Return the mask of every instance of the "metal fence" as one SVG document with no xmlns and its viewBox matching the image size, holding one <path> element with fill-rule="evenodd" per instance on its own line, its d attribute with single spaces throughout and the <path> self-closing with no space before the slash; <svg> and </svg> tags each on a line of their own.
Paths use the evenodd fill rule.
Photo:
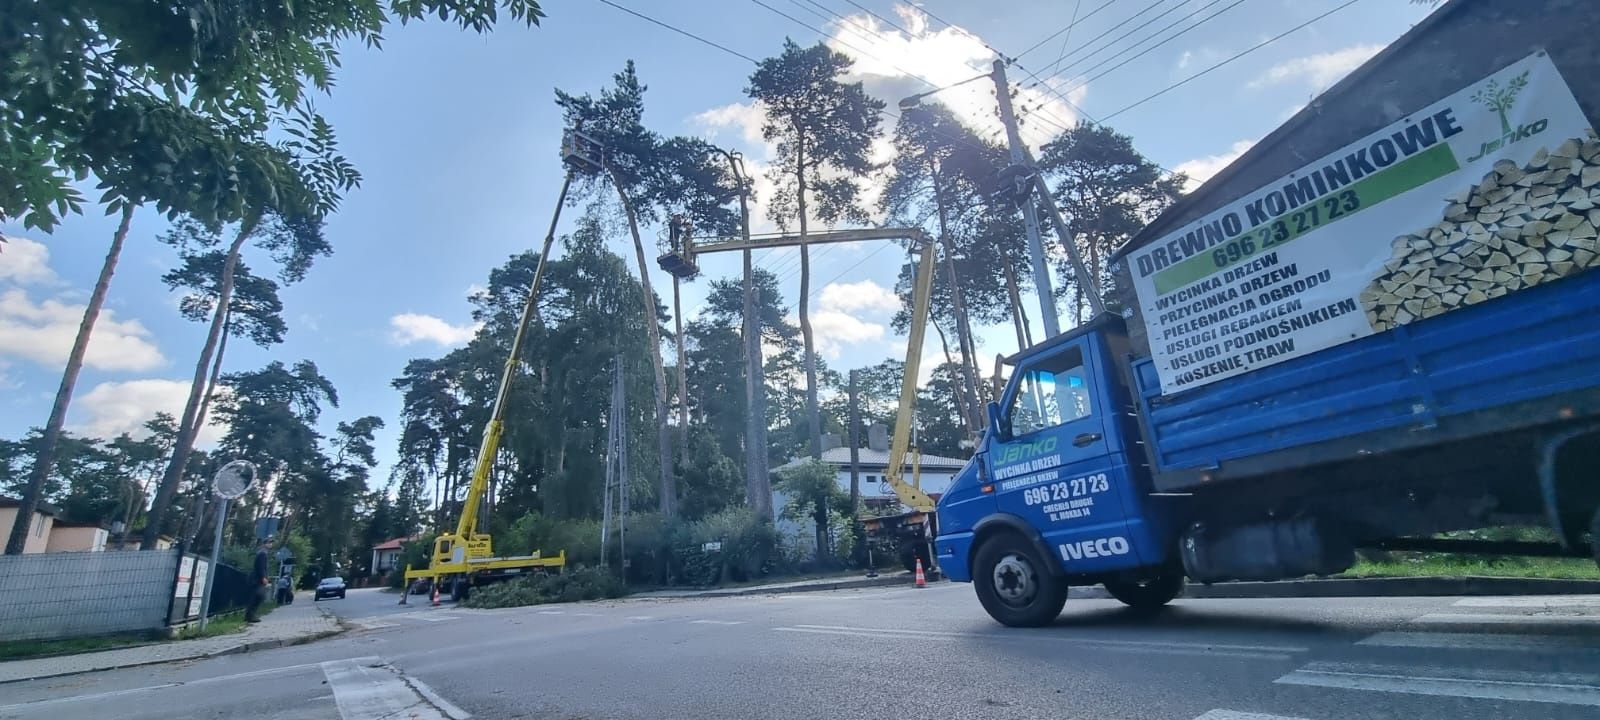
<svg viewBox="0 0 1600 720">
<path fill-rule="evenodd" d="M 0 641 L 49 639 L 163 629 L 173 604 L 181 551 L 175 548 L 168 550 L 111 552 L 79 552 L 0 556 Z"/>
</svg>

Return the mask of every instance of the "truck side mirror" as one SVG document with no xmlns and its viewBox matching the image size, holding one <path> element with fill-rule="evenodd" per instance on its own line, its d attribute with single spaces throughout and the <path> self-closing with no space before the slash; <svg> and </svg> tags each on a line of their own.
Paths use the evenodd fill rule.
<svg viewBox="0 0 1600 720">
<path fill-rule="evenodd" d="M 1001 441 L 1006 441 L 1010 439 L 1005 425 L 1002 421 L 1001 414 L 1001 410 L 999 404 L 995 402 L 989 402 L 986 407 L 988 420 L 988 432 L 995 438 Z"/>
</svg>

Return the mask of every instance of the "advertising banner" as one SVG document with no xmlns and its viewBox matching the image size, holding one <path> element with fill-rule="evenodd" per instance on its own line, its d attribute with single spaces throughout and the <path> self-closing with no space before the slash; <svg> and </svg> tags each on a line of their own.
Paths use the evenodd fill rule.
<svg viewBox="0 0 1600 720">
<path fill-rule="evenodd" d="M 1407 116 L 1133 252 L 1126 258 L 1164 394 L 1197 387 L 1580 272 L 1600 263 L 1600 143 L 1564 80 L 1546 55 L 1539 52 Z"/>
</svg>

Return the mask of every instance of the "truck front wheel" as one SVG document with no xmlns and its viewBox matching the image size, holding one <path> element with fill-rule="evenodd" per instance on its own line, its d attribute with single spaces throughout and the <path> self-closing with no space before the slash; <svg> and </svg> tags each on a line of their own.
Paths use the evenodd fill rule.
<svg viewBox="0 0 1600 720">
<path fill-rule="evenodd" d="M 1184 586 L 1185 578 L 1181 571 L 1174 571 L 1169 569 L 1156 576 L 1148 578 L 1121 580 L 1107 580 L 1104 585 L 1108 592 L 1115 598 L 1126 605 L 1139 610 L 1154 610 L 1165 605 L 1178 596 Z"/>
<path fill-rule="evenodd" d="M 997 621 L 1010 627 L 1035 627 L 1049 624 L 1059 615 L 1067 596 L 1068 584 L 1051 573 L 1030 543 L 1015 533 L 1006 532 L 989 538 L 980 545 L 976 553 L 973 578 L 976 592 L 983 607 Z"/>
</svg>

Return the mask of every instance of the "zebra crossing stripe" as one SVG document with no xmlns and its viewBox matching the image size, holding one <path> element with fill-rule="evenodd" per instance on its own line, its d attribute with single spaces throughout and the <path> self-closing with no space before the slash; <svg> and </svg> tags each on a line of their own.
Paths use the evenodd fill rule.
<svg viewBox="0 0 1600 720">
<path fill-rule="evenodd" d="M 1275 680 L 1277 684 L 1309 686 L 1382 692 L 1600 707 L 1600 676 L 1560 673 L 1470 670 L 1466 669 L 1354 663 L 1313 662 Z"/>
</svg>

